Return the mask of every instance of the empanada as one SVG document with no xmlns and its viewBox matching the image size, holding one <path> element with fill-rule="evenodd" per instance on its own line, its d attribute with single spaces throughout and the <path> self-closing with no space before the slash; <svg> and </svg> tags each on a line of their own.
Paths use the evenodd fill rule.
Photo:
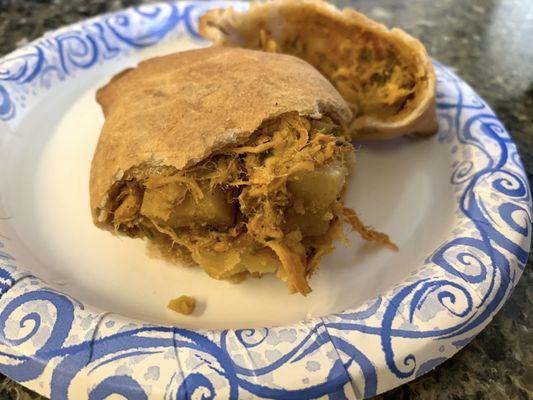
<svg viewBox="0 0 533 400">
<path fill-rule="evenodd" d="M 308 278 L 317 267 L 321 256 L 333 250 L 332 239 L 342 238 L 342 221 L 350 222 L 368 240 L 390 244 L 387 236 L 363 226 L 353 211 L 343 207 L 341 196 L 354 150 L 343 128 L 352 118 L 350 109 L 336 90 L 322 75 L 306 62 L 291 56 L 234 48 L 215 47 L 178 53 L 143 61 L 135 68 L 120 73 L 96 94 L 106 117 L 92 163 L 90 182 L 91 207 L 94 221 L 98 227 L 134 237 L 146 237 L 170 257 L 190 258 L 214 278 L 238 280 L 248 275 L 258 277 L 271 272 L 287 282 L 291 292 L 310 293 Z"/>
<path fill-rule="evenodd" d="M 360 139 L 386 139 L 408 134 L 430 135 L 438 131 L 435 107 L 436 79 L 432 64 L 423 45 L 416 39 L 399 29 L 390 29 L 351 9 L 340 10 L 325 1 L 315 0 L 274 0 L 262 2 L 253 2 L 247 11 L 237 12 L 232 8 L 211 10 L 200 18 L 200 34 L 218 45 L 240 47 L 294 55 L 307 61 L 321 72 L 338 90 L 351 108 L 353 115 L 349 130 L 353 137 Z"/>
</svg>

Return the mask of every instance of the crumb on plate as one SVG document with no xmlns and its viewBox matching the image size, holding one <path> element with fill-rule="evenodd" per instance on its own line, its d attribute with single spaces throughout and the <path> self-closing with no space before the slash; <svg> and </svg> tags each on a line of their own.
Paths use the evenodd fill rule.
<svg viewBox="0 0 533 400">
<path fill-rule="evenodd" d="M 182 296 L 172 299 L 168 302 L 167 308 L 184 315 L 189 315 L 193 313 L 195 309 L 196 305 L 196 301 L 194 297 L 188 296 L 183 294 Z"/>
</svg>

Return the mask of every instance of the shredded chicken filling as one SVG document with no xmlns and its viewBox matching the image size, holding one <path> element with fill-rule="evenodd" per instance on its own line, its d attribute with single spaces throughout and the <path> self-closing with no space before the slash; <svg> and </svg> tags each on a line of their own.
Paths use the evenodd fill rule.
<svg viewBox="0 0 533 400">
<path fill-rule="evenodd" d="M 111 202 L 105 215 L 118 231 L 134 236 L 146 236 L 172 252 L 190 257 L 204 268 L 209 275 L 217 279 L 242 280 L 247 274 L 258 277 L 268 273 L 274 273 L 288 284 L 290 291 L 305 294 L 310 292 L 308 278 L 316 269 L 321 257 L 333 250 L 332 240 L 343 239 L 341 221 L 349 223 L 367 240 L 393 246 L 387 236 L 363 225 L 353 210 L 343 207 L 341 197 L 350 158 L 354 156 L 352 145 L 341 129 L 328 117 L 316 120 L 290 113 L 263 124 L 250 140 L 235 147 L 224 149 L 192 167 L 179 171 L 169 167 L 138 167 L 126 172 L 110 193 Z"/>
<path fill-rule="evenodd" d="M 300 6 L 297 12 L 291 7 L 279 9 L 279 13 L 263 15 L 255 20 L 247 20 L 234 26 L 229 26 L 227 38 L 229 44 L 271 52 L 290 54 L 303 59 L 311 64 L 330 80 L 351 107 L 355 118 L 368 116 L 382 119 L 394 119 L 404 112 L 409 110 L 421 83 L 416 67 L 410 56 L 401 51 L 394 43 L 383 38 L 369 30 L 354 24 L 346 24 L 317 12 L 314 7 Z M 226 28 L 221 25 L 220 29 L 226 32 Z"/>
</svg>

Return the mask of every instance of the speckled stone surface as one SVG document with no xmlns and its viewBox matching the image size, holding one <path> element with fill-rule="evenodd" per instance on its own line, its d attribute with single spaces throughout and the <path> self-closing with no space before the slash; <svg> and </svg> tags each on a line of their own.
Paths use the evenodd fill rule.
<svg viewBox="0 0 533 400">
<path fill-rule="evenodd" d="M 335 1 L 339 6 L 350 6 L 391 27 L 400 27 L 417 37 L 424 43 L 432 56 L 450 67 L 476 90 L 492 107 L 504 123 L 519 147 L 531 183 L 533 183 L 533 0 L 434 0 L 366 0 L 362 1 Z M 529 264 L 509 301 L 484 331 L 456 356 L 417 380 L 378 397 L 382 399 L 495 399 L 533 399 L 533 326 L 531 313 L 533 313 L 533 256 L 530 255 Z M 49 30 L 96 14 L 120 9 L 141 2 L 136 0 L 94 1 L 73 0 L 31 1 L 0 0 L 0 56 Z M 28 399 L 36 396 L 4 378 L 0 383 L 0 399 Z"/>
</svg>

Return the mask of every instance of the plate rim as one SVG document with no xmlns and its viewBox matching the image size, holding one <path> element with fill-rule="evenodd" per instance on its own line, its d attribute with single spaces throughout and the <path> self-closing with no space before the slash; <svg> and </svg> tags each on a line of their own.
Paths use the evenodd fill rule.
<svg viewBox="0 0 533 400">
<path fill-rule="evenodd" d="M 347 397 L 370 397 L 416 378 L 452 356 L 485 327 L 510 295 L 524 268 L 531 243 L 531 194 L 525 172 L 513 141 L 493 111 L 464 81 L 435 61 L 440 85 L 456 93 L 456 98 L 440 90 L 436 105 L 442 125 L 437 138 L 443 145 L 471 147 L 474 159 L 452 166 L 451 184 L 459 192 L 459 222 L 465 222 L 465 236 L 455 236 L 436 249 L 419 269 L 405 280 L 357 308 L 272 328 L 213 330 L 193 330 L 142 323 L 120 316 L 112 316 L 54 290 L 19 266 L 4 239 L 0 240 L 0 352 L 0 371 L 40 394 L 69 397 L 72 368 L 84 369 L 74 359 L 91 354 L 87 362 L 95 363 L 94 354 L 101 351 L 103 362 L 132 349 L 169 348 L 176 353 L 176 370 L 181 376 L 170 381 L 167 388 L 149 388 L 157 393 L 191 394 L 195 389 L 202 388 L 222 396 L 297 398 L 344 393 Z M 116 55 L 125 55 L 136 49 L 158 44 L 179 31 L 195 38 L 194 13 L 216 6 L 248 6 L 238 1 L 154 3 L 101 15 L 59 28 L 0 58 L 0 122 L 15 125 L 47 91 L 47 86 L 71 78 L 70 71 L 77 73 L 105 61 L 101 46 L 118 46 Z M 124 393 L 138 397 L 149 394 L 145 381 L 127 374 L 111 375 L 103 370 L 78 382 L 75 393 Z M 4 334 L 10 323 L 26 328 L 30 320 L 34 325 L 29 335 L 13 339 Z M 56 310 L 55 321 L 42 322 L 34 302 L 46 303 Z M 267 352 L 280 349 L 283 353 L 274 361 L 258 367 L 251 352 L 260 353 L 264 362 Z M 181 357 L 203 359 L 199 374 L 180 364 Z M 136 24 L 155 28 L 148 39 L 129 35 Z M 481 180 L 497 174 L 489 193 L 475 191 Z M 50 329 L 50 336 L 43 344 L 35 343 L 34 335 L 44 326 Z M 65 345 L 73 333 L 92 333 L 78 343 Z M 20 94 L 39 78 L 42 84 L 32 87 L 38 95 Z M 490 168 L 477 170 L 476 161 L 484 156 Z M 61 359 L 48 375 L 43 373 L 46 363 Z M 296 369 L 306 382 L 283 376 Z M 139 354 L 114 360 L 117 364 L 135 361 Z M 43 82 L 47 66 L 58 78 Z M 217 391 L 212 382 L 227 379 L 227 386 Z M 524 213 L 524 226 L 512 217 L 515 212 Z M 67 40 L 75 40 L 81 48 L 67 48 Z M 241 364 L 234 357 L 239 353 L 249 354 Z M 206 366 L 207 360 L 221 367 L 221 372 Z M 81 329 L 81 320 L 89 320 L 89 329 Z M 101 327 L 113 321 L 108 333 Z M 425 329 L 429 324 L 438 324 L 438 329 Z M 292 341 L 278 338 L 284 335 L 296 339 Z M 491 265 L 485 265 L 483 257 L 491 259 Z M 498 200 L 490 198 L 497 191 Z M 94 55 L 98 60 L 86 61 Z M 490 273 L 495 279 L 487 282 Z M 507 224 L 505 232 L 500 224 Z"/>
</svg>

